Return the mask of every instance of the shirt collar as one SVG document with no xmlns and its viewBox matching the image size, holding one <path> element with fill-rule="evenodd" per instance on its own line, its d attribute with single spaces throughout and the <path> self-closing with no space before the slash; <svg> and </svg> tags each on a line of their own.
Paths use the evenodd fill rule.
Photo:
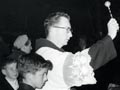
<svg viewBox="0 0 120 90">
<path fill-rule="evenodd" d="M 37 50 L 42 47 L 50 47 L 58 50 L 62 52 L 64 52 L 64 50 L 63 49 L 58 47 L 50 41 L 46 39 L 41 38 L 36 40 L 35 50 Z"/>
</svg>

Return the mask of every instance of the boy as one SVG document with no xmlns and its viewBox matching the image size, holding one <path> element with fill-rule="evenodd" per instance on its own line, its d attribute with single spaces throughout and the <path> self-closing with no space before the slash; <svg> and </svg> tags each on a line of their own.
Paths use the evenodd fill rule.
<svg viewBox="0 0 120 90">
<path fill-rule="evenodd" d="M 18 90 L 34 90 L 38 88 L 39 89 L 41 89 L 44 85 L 47 80 L 47 74 L 48 70 L 51 70 L 52 69 L 52 65 L 51 62 L 45 60 L 40 56 L 36 54 L 27 54 L 29 55 L 25 55 L 21 57 L 18 61 L 18 71 L 20 75 L 22 78 L 22 82 L 21 82 Z"/>
<path fill-rule="evenodd" d="M 18 78 L 18 72 L 16 66 L 17 68 L 17 61 L 13 59 L 9 58 L 5 58 L 7 59 L 2 60 L 1 65 L 1 74 L 4 74 L 1 76 L 3 76 L 0 81 L 0 90 L 17 90 L 19 86 L 18 83 L 17 76 Z"/>
</svg>

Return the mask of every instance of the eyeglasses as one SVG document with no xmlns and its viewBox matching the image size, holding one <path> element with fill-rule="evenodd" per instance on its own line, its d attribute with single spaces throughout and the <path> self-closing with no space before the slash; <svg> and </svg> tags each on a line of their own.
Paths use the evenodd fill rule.
<svg viewBox="0 0 120 90">
<path fill-rule="evenodd" d="M 72 32 L 74 31 L 69 27 L 66 28 L 66 27 L 54 26 L 52 27 L 59 28 L 67 30 L 67 33 Z"/>
</svg>

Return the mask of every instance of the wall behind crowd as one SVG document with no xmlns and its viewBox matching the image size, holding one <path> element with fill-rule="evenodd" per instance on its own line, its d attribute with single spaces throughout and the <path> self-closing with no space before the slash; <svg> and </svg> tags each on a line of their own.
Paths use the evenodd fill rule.
<svg viewBox="0 0 120 90">
<path fill-rule="evenodd" d="M 27 33 L 33 38 L 45 37 L 43 23 L 48 14 L 55 11 L 64 11 L 68 13 L 71 17 L 71 21 L 72 27 L 74 31 L 74 36 L 71 40 L 71 42 L 75 41 L 80 35 L 84 35 L 88 37 L 90 45 L 96 41 L 98 39 L 99 39 L 105 35 L 107 30 L 106 29 L 106 24 L 110 17 L 109 18 L 109 13 L 107 9 L 104 5 L 105 0 L 62 0 L 9 0 L 1 0 L 0 3 L 0 31 L 3 35 L 4 33 L 7 39 L 8 34 L 14 37 L 15 37 L 22 33 Z M 119 0 L 110 0 L 112 4 L 111 8 L 112 10 L 113 16 L 115 16 L 120 22 L 120 11 Z M 70 43 L 71 47 L 73 44 Z"/>
<path fill-rule="evenodd" d="M 1 11 L 0 18 L 0 28 L 3 33 L 9 33 L 13 35 L 16 35 L 22 32 L 23 33 L 28 33 L 32 36 L 34 37 L 38 37 L 40 36 L 44 37 L 44 33 L 43 22 L 47 15 L 52 12 L 57 11 L 64 11 L 68 13 L 71 16 L 71 20 L 72 26 L 75 32 L 75 35 L 85 34 L 89 34 L 94 37 L 98 37 L 99 36 L 92 33 L 98 33 L 95 28 L 97 26 L 93 24 L 99 24 L 98 20 L 101 18 L 101 9 L 99 6 L 100 2 L 101 4 L 100 0 L 92 0 L 92 3 L 91 0 L 51 0 L 12 0 L 1 0 L 0 3 L 0 13 Z M 100 26 L 99 27 L 100 29 Z"/>
</svg>

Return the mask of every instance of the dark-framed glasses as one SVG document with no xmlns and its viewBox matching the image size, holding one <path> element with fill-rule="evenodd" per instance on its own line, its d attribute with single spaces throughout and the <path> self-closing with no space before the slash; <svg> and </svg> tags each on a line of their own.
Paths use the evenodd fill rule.
<svg viewBox="0 0 120 90">
<path fill-rule="evenodd" d="M 70 32 L 74 32 L 73 31 L 71 27 L 65 27 L 57 26 L 53 26 L 54 28 L 58 28 L 67 30 L 68 34 Z"/>
</svg>

